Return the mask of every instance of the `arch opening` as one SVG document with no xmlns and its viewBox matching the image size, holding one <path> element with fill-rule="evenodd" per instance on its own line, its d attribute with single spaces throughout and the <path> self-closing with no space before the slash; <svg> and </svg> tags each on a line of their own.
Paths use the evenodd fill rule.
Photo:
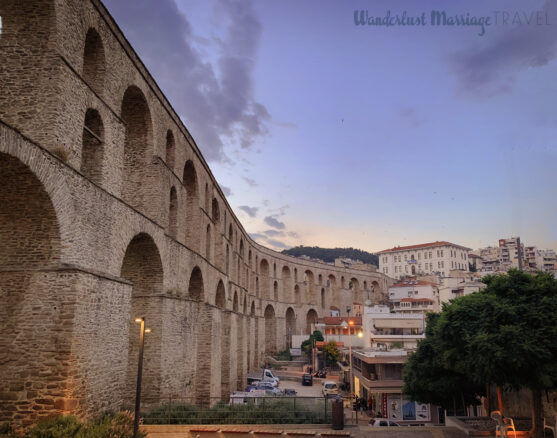
<svg viewBox="0 0 557 438">
<path fill-rule="evenodd" d="M 83 79 L 97 94 L 102 95 L 105 72 L 105 55 L 101 37 L 95 29 L 90 28 L 86 35 L 83 60 Z"/>
<path fill-rule="evenodd" d="M 145 187 L 149 187 L 150 174 L 148 168 L 148 157 L 152 144 L 152 133 L 151 116 L 147 101 L 142 91 L 137 86 L 130 86 L 126 91 L 122 101 L 121 116 L 125 123 L 124 164 L 124 173 L 122 193 L 123 200 L 134 208 L 144 213 L 149 199 Z M 156 201 L 151 204 L 156 205 Z"/>
<path fill-rule="evenodd" d="M 276 322 L 275 313 L 274 309 L 272 305 L 268 305 L 265 309 L 264 315 L 265 323 L 265 351 L 267 354 L 277 352 L 276 331 Z"/>
<path fill-rule="evenodd" d="M 104 127 L 100 116 L 97 110 L 91 109 L 87 109 L 85 116 L 82 138 L 81 172 L 88 178 L 99 185 L 102 181 L 102 174 L 104 151 Z"/>
</svg>

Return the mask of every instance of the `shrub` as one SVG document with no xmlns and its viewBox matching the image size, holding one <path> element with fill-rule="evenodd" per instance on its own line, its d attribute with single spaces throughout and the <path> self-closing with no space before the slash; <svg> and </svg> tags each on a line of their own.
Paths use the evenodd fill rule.
<svg viewBox="0 0 557 438">
<path fill-rule="evenodd" d="M 144 416 L 144 424 L 281 424 L 290 423 L 294 424 L 311 423 L 323 423 L 327 422 L 323 408 L 323 399 L 300 400 L 296 401 L 294 398 L 282 399 L 259 399 L 257 404 L 251 403 L 230 405 L 225 402 L 220 402 L 209 408 L 201 408 L 188 403 L 166 404 L 154 408 Z"/>
<path fill-rule="evenodd" d="M 129 412 L 122 412 L 114 414 L 108 414 L 99 419 L 84 423 L 80 423 L 74 416 L 61 416 L 48 420 L 40 422 L 25 434 L 25 438 L 69 438 L 73 437 L 78 438 L 132 438 L 133 434 L 133 415 Z M 146 435 L 140 430 L 137 436 L 144 438 Z"/>
<path fill-rule="evenodd" d="M 286 361 L 291 361 L 292 359 L 292 357 L 289 349 L 286 349 L 282 351 L 278 353 L 278 354 L 276 357 L 277 360 Z"/>
</svg>

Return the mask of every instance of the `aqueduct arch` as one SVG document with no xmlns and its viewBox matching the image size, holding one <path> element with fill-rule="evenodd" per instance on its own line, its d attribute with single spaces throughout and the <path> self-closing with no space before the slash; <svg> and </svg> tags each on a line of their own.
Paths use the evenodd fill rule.
<svg viewBox="0 0 557 438">
<path fill-rule="evenodd" d="M 136 360 L 138 353 L 138 324 L 134 321 L 138 317 L 144 317 L 149 327 L 153 329 L 153 335 L 150 342 L 145 343 L 144 356 L 145 360 L 144 373 L 144 399 L 148 402 L 155 402 L 159 400 L 160 394 L 160 344 L 155 341 L 161 339 L 162 322 L 160 312 L 156 303 L 156 297 L 162 293 L 163 277 L 163 269 L 159 251 L 152 237 L 144 233 L 140 233 L 133 238 L 128 245 L 123 258 L 121 270 L 121 277 L 127 280 L 132 284 L 131 302 L 131 310 L 129 318 L 128 374 L 127 383 L 128 387 L 132 389 L 127 394 L 128 400 L 132 401 L 134 384 L 137 378 L 137 371 Z"/>
<path fill-rule="evenodd" d="M 5 393 L 0 402 L 0 412 L 12 417 L 18 414 L 18 409 L 10 399 L 18 399 L 20 407 L 25 405 L 31 412 L 35 412 L 35 398 L 46 397 L 51 390 L 64 391 L 66 381 L 52 382 L 48 380 L 51 372 L 50 364 L 68 356 L 69 342 L 61 342 L 60 335 L 68 332 L 68 327 L 64 328 L 64 319 L 72 314 L 64 303 L 69 284 L 54 270 L 60 264 L 61 241 L 57 215 L 51 200 L 43 185 L 30 169 L 14 157 L 0 152 L 0 237 L 2 248 L 0 252 L 0 265 L 7 270 L 0 272 L 0 350 L 5 358 L 0 363 L 0 379 Z M 36 395 L 23 397 L 20 388 L 32 386 L 36 388 Z M 68 365 L 59 365 L 59 372 L 70 372 Z M 30 315 L 39 321 L 30 324 Z M 22 376 L 21 370 L 25 370 L 29 377 Z M 57 386 L 47 391 L 47 385 Z M 55 406 L 45 408 L 54 411 Z"/>
<path fill-rule="evenodd" d="M 318 315 L 316 311 L 312 308 L 307 312 L 306 317 L 306 334 L 311 334 L 312 332 L 312 326 L 313 326 L 317 323 L 318 319 Z"/>
<path fill-rule="evenodd" d="M 276 322 L 275 313 L 274 309 L 272 305 L 268 305 L 265 309 L 264 315 L 265 321 L 265 353 L 272 353 L 277 351 L 276 326 Z"/>
</svg>

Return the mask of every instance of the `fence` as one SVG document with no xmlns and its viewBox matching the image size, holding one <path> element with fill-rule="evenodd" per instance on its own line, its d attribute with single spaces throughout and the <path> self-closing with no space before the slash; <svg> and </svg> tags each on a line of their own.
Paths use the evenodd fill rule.
<svg viewBox="0 0 557 438">
<path fill-rule="evenodd" d="M 235 398 L 225 402 L 220 399 L 210 399 L 201 404 L 195 403 L 193 399 L 175 400 L 142 410 L 143 424 L 287 424 L 326 424 L 332 422 L 332 399 L 321 397 L 289 397 L 285 396 L 269 397 L 250 397 Z"/>
</svg>

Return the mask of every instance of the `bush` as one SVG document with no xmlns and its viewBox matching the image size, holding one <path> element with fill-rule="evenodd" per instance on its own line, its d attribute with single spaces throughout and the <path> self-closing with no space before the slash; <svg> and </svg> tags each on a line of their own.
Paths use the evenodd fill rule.
<svg viewBox="0 0 557 438">
<path fill-rule="evenodd" d="M 86 423 L 80 423 L 74 416 L 61 416 L 48 420 L 40 422 L 25 434 L 25 438 L 69 438 L 73 437 L 78 438 L 133 438 L 133 415 L 129 412 L 121 412 L 116 414 L 108 414 L 98 420 L 94 420 Z M 139 431 L 137 436 L 143 438 L 146 436 L 143 432 Z"/>
<path fill-rule="evenodd" d="M 289 349 L 286 349 L 282 351 L 278 353 L 278 354 L 276 357 L 277 360 L 284 361 L 291 361 L 292 359 L 292 357 Z"/>
<path fill-rule="evenodd" d="M 220 402 L 210 408 L 203 408 L 187 403 L 164 404 L 151 410 L 144 417 L 144 424 L 283 424 L 287 423 L 298 424 L 307 424 L 324 423 L 328 422 L 323 409 L 323 399 L 297 400 L 293 398 L 283 399 L 258 399 L 259 404 L 251 403 L 230 405 L 224 402 Z"/>
</svg>

